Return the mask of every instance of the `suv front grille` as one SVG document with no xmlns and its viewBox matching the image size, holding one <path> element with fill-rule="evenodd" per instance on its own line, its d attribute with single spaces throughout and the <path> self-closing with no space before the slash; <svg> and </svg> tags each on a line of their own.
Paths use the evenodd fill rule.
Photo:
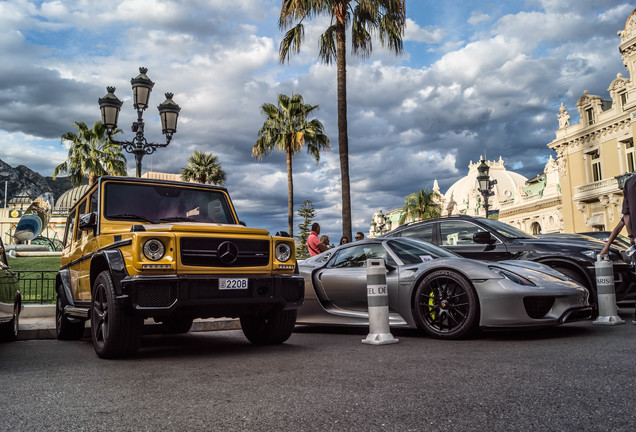
<svg viewBox="0 0 636 432">
<path fill-rule="evenodd" d="M 217 267 L 248 267 L 267 266 L 269 263 L 269 249 L 270 245 L 268 240 L 227 239 L 219 238 L 192 238 L 186 237 L 180 239 L 181 261 L 184 265 L 194 266 Z"/>
</svg>

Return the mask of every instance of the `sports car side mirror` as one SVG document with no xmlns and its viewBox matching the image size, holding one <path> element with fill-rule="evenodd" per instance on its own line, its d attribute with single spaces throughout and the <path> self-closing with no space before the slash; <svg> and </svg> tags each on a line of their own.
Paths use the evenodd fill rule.
<svg viewBox="0 0 636 432">
<path fill-rule="evenodd" d="M 490 233 L 491 232 L 485 231 L 480 231 L 482 232 L 478 232 L 473 235 L 473 240 L 475 243 L 482 244 L 490 244 L 495 242 L 495 240 Z"/>
</svg>

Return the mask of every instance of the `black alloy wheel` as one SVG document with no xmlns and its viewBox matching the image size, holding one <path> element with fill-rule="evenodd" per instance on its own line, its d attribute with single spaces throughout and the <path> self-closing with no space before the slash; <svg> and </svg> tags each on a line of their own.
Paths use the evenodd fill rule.
<svg viewBox="0 0 636 432">
<path fill-rule="evenodd" d="M 418 327 L 433 337 L 441 339 L 458 339 L 470 335 L 477 326 L 479 315 L 479 308 L 477 296 L 474 289 L 468 281 L 456 272 L 445 270 L 438 270 L 426 276 L 419 284 L 415 295 L 414 308 L 414 313 Z"/>
<path fill-rule="evenodd" d="M 91 315 L 91 335 L 95 351 L 100 358 L 118 358 L 128 356 L 135 353 L 140 345 L 143 321 L 141 318 L 127 314 L 123 307 L 115 301 L 116 294 L 110 273 L 104 270 L 98 276 L 93 284 Z"/>
</svg>

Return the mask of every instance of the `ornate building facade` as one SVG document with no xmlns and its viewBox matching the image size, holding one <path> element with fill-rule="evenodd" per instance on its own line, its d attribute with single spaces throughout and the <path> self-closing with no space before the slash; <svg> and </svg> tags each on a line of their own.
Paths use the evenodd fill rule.
<svg viewBox="0 0 636 432">
<path fill-rule="evenodd" d="M 620 38 L 619 51 L 630 78 L 623 77 L 621 73 L 608 85 L 609 99 L 585 91 L 575 104 L 580 118 L 578 123 L 570 124 L 570 117 L 563 103 L 558 115 L 559 125 L 555 139 L 547 146 L 558 154 L 557 163 L 562 195 L 563 232 L 580 232 L 594 230 L 611 230 L 620 219 L 622 203 L 622 184 L 626 174 L 635 172 L 634 135 L 636 128 L 636 86 L 631 78 L 636 70 L 636 9 L 627 20 L 624 30 L 617 32 Z"/>
<path fill-rule="evenodd" d="M 632 79 L 636 70 L 636 8 L 627 19 L 624 30 L 619 31 L 619 50 L 629 77 L 618 74 L 608 87 L 609 97 L 605 98 L 584 91 L 576 104 L 579 121 L 573 124 L 566 106 L 562 103 L 557 117 L 558 125 L 555 139 L 547 146 L 557 154 L 556 160 L 550 157 L 542 173 L 529 180 L 518 174 L 506 171 L 502 159 L 496 162 L 488 161 L 491 177 L 497 180 L 490 202 L 491 209 L 498 213 L 498 219 L 529 233 L 542 233 L 561 232 L 572 233 L 596 230 L 612 230 L 621 217 L 622 203 L 622 187 L 626 178 L 636 171 L 634 136 L 636 129 L 636 84 Z M 477 164 L 470 163 L 467 176 L 455 183 L 444 195 L 441 201 L 443 215 L 464 214 L 484 216 L 481 196 L 477 189 Z M 379 235 L 378 226 L 382 226 L 384 232 L 396 227 L 402 210 L 398 208 L 383 214 L 379 212 L 373 215 L 369 236 Z"/>
</svg>

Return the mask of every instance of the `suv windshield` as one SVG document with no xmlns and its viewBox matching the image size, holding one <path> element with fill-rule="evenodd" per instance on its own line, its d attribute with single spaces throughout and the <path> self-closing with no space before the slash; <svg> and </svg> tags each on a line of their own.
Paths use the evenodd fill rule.
<svg viewBox="0 0 636 432">
<path fill-rule="evenodd" d="M 503 223 L 497 220 L 486 218 L 481 218 L 478 220 L 491 229 L 504 236 L 510 239 L 531 239 L 536 237 L 519 230 L 509 225 Z"/>
<path fill-rule="evenodd" d="M 179 186 L 134 184 L 130 183 L 109 182 L 104 187 L 105 198 L 105 218 L 112 220 L 130 220 L 150 222 L 193 222 L 231 224 L 236 223 L 229 206 L 226 196 L 222 192 L 213 190 L 191 188 Z"/>
</svg>

